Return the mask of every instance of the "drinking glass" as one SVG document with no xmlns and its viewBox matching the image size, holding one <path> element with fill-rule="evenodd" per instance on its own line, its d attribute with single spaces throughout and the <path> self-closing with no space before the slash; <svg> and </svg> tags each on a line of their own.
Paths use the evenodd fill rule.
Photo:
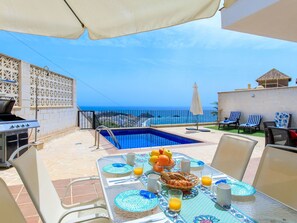
<svg viewBox="0 0 297 223">
<path fill-rule="evenodd" d="M 182 200 L 183 192 L 180 190 L 176 189 L 172 189 L 168 191 L 168 198 L 169 198 L 168 202 L 168 206 L 170 210 L 171 211 L 175 212 L 179 212 L 181 209 L 182 204 Z"/>
<path fill-rule="evenodd" d="M 135 163 L 133 171 L 135 176 L 138 177 L 140 177 L 143 173 L 144 163 L 136 162 L 138 163 Z"/>
<path fill-rule="evenodd" d="M 202 171 L 201 174 L 201 183 L 203 186 L 210 187 L 212 184 L 212 172 L 208 172 Z"/>
</svg>

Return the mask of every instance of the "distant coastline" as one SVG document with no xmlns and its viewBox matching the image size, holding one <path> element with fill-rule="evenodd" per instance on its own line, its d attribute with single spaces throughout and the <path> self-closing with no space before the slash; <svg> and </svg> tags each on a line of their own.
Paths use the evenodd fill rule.
<svg viewBox="0 0 297 223">
<path fill-rule="evenodd" d="M 158 125 L 192 123 L 214 122 L 217 120 L 217 116 L 213 114 L 214 108 L 207 107 L 203 108 L 203 115 L 198 115 L 194 116 L 189 110 L 189 108 L 183 106 L 179 107 L 151 107 L 139 106 L 135 107 L 129 106 L 124 107 L 99 106 L 80 106 L 80 109 L 84 111 L 95 111 L 96 118 L 98 125 L 104 125 L 110 127 L 144 127 L 154 125 Z"/>
</svg>

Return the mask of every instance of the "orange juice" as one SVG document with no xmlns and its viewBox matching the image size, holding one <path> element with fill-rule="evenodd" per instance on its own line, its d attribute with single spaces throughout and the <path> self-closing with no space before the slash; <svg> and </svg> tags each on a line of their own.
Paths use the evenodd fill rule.
<svg viewBox="0 0 297 223">
<path fill-rule="evenodd" d="M 134 174 L 138 176 L 142 175 L 143 173 L 143 168 L 141 167 L 135 167 L 134 170 Z"/>
<path fill-rule="evenodd" d="M 175 197 L 171 197 L 173 198 L 170 198 L 169 203 L 169 209 L 173 211 L 180 211 L 182 203 L 180 199 Z"/>
<path fill-rule="evenodd" d="M 201 181 L 202 185 L 207 186 L 211 186 L 212 182 L 212 178 L 209 176 L 202 176 L 202 177 Z"/>
</svg>

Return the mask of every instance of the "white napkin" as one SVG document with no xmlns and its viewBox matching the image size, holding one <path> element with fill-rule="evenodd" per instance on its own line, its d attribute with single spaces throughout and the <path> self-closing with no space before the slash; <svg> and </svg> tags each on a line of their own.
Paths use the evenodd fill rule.
<svg viewBox="0 0 297 223">
<path fill-rule="evenodd" d="M 132 176 L 126 176 L 124 177 L 108 178 L 106 178 L 108 185 L 108 186 L 117 185 L 127 184 L 138 183 L 139 181 L 138 179 L 132 178 L 130 177 Z"/>
<path fill-rule="evenodd" d="M 158 213 L 153 215 L 151 215 L 138 219 L 125 222 L 126 223 L 143 223 L 141 222 L 145 223 L 146 221 L 148 222 L 152 221 L 152 223 L 170 222 L 171 223 L 170 218 L 169 220 L 163 212 Z M 153 221 L 155 220 L 153 219 L 161 219 L 159 220 Z"/>
<path fill-rule="evenodd" d="M 226 178 L 227 180 L 228 176 L 225 174 L 221 174 L 219 175 L 215 175 L 211 177 L 214 179 L 219 179 Z"/>
</svg>

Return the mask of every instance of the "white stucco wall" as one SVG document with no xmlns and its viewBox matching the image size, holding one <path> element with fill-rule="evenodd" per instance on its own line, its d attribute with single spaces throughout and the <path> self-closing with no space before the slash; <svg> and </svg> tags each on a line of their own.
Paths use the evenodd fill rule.
<svg viewBox="0 0 297 223">
<path fill-rule="evenodd" d="M 38 137 L 45 136 L 71 128 L 77 126 L 77 117 L 76 94 L 76 87 L 75 80 L 73 80 L 73 106 L 65 107 L 39 107 L 38 117 L 38 121 L 40 125 Z M 30 64 L 23 61 L 21 61 L 19 81 L 19 86 L 21 86 L 20 93 L 20 107 L 14 107 L 12 113 L 15 113 L 16 115 L 26 119 L 35 119 L 35 107 L 30 106 Z M 31 137 L 34 137 L 34 132 L 33 130 Z"/>
<path fill-rule="evenodd" d="M 257 89 L 245 90 L 226 92 L 218 92 L 218 106 L 220 113 L 219 119 L 223 120 L 224 117 L 229 117 L 230 111 L 241 111 L 241 116 L 240 123 L 244 123 L 247 119 L 249 114 L 260 114 L 264 116 L 262 121 L 269 121 L 274 120 L 275 112 L 279 111 L 282 112 L 287 112 L 292 114 L 291 125 L 293 127 L 297 127 L 297 87 L 296 86 L 292 87 L 273 88 L 267 89 Z M 263 124 L 262 127 L 263 130 Z"/>
</svg>

